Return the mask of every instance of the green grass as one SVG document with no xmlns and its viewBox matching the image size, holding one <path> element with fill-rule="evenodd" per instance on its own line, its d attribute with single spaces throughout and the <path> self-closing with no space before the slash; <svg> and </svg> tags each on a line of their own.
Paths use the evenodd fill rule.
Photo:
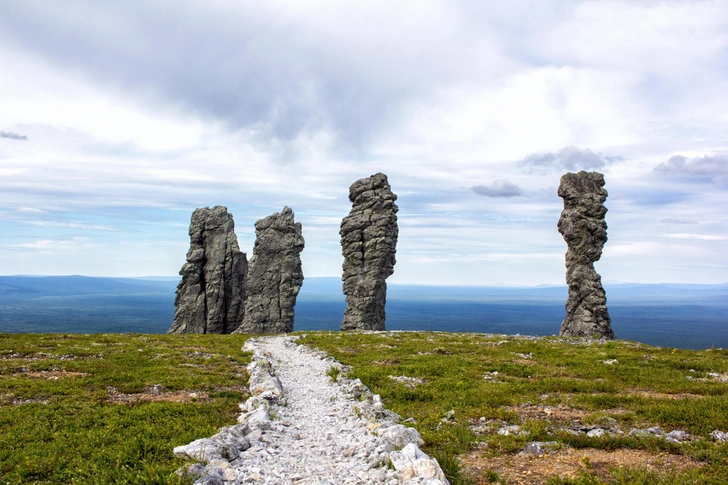
<svg viewBox="0 0 728 485">
<path fill-rule="evenodd" d="M 347 376 L 359 378 L 404 418 L 412 417 L 425 442 L 424 450 L 437 458 L 453 484 L 472 484 L 471 471 L 464 469 L 457 457 L 476 449 L 487 458 L 519 452 L 527 441 L 558 441 L 563 448 L 638 449 L 688 456 L 705 464 L 702 468 L 674 474 L 647 471 L 638 466 L 614 469 L 607 483 L 585 471 L 573 480 L 554 478 L 550 483 L 580 485 L 610 483 L 666 484 L 671 483 L 723 483 L 728 473 L 728 445 L 714 444 L 707 435 L 716 428 L 728 432 L 728 383 L 710 378 L 709 373 L 728 373 L 728 350 L 699 351 L 663 349 L 627 342 L 616 342 L 575 345 L 554 337 L 535 340 L 517 337 L 421 332 L 361 333 L 312 332 L 300 341 L 325 351 L 351 368 Z M 172 455 L 172 448 L 215 433 L 218 428 L 235 423 L 239 404 L 245 397 L 247 355 L 241 349 L 246 336 L 186 335 L 66 335 L 0 334 L 0 484 L 153 484 L 182 483 L 173 472 L 185 463 Z M 679 446 L 656 438 L 620 436 L 592 438 L 571 435 L 560 429 L 567 423 L 525 416 L 521 411 L 526 402 L 536 405 L 562 406 L 579 412 L 582 425 L 608 423 L 624 430 L 659 426 L 666 430 L 681 429 L 700 439 Z M 521 425 L 528 436 L 505 436 L 477 430 L 477 424 L 490 422 Z M 481 483 L 505 483 L 507 473 L 485 468 L 479 476 Z M 409 387 L 388 376 L 406 376 L 421 379 L 424 383 Z M 161 393 L 158 403 L 136 399 Z M 329 373 L 332 379 L 340 378 L 338 369 Z"/>
<path fill-rule="evenodd" d="M 155 484 L 182 483 L 173 472 L 184 463 L 172 455 L 173 447 L 213 434 L 221 427 L 235 422 L 239 402 L 244 399 L 245 367 L 250 358 L 241 351 L 246 336 L 185 335 L 181 336 L 153 335 L 66 335 L 0 334 L 0 484 L 25 484 Z M 137 394 L 155 395 L 159 402 L 139 400 Z"/>
<path fill-rule="evenodd" d="M 424 451 L 446 459 L 454 482 L 465 478 L 450 458 L 473 450 L 477 444 L 487 457 L 517 452 L 529 441 L 557 441 L 566 446 L 609 450 L 628 448 L 684 454 L 704 462 L 706 466 L 685 476 L 685 483 L 712 483 L 720 477 L 728 476 L 728 445 L 714 444 L 707 435 L 715 429 L 728 431 L 728 383 L 709 378 L 708 372 L 728 373 L 728 351 L 715 349 L 701 351 L 664 349 L 622 341 L 575 345 L 558 338 L 531 339 L 516 337 L 420 332 L 357 333 L 317 332 L 306 334 L 301 342 L 325 351 L 345 365 L 351 366 L 350 377 L 359 378 L 376 393 L 380 394 L 386 406 L 406 418 L 412 417 L 425 442 Z M 518 407 L 526 403 L 566 407 L 583 412 L 583 424 L 599 423 L 607 418 L 624 430 L 660 426 L 666 431 L 681 429 L 701 439 L 677 446 L 662 439 L 619 436 L 596 438 L 570 435 L 559 430 L 565 424 L 542 419 L 528 419 L 518 414 Z M 530 433 L 526 436 L 501 436 L 494 432 L 476 435 L 473 425 L 482 418 L 520 425 Z M 668 483 L 664 477 L 635 469 L 615 471 L 613 477 L 619 483 Z M 425 383 L 411 389 L 389 378 L 401 375 L 423 379 Z M 595 477 L 585 476 L 572 483 L 600 483 Z M 454 420 L 442 419 L 450 409 L 455 411 Z M 498 480 L 490 470 L 481 479 Z M 610 366 L 603 362 L 617 360 Z"/>
</svg>

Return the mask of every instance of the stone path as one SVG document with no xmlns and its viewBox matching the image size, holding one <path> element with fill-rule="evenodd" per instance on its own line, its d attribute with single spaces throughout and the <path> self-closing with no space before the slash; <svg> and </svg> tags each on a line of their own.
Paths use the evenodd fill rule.
<svg viewBox="0 0 728 485">
<path fill-rule="evenodd" d="M 327 374 L 332 365 L 341 369 L 340 364 L 324 354 L 296 344 L 294 337 L 277 336 L 249 339 L 244 349 L 255 354 L 248 369 L 251 376 L 249 386 L 252 397 L 242 405 L 238 425 L 223 429 L 217 434 L 174 449 L 175 454 L 203 462 L 190 466 L 186 473 L 197 476 L 196 485 L 247 484 L 251 483 L 317 485 L 362 484 L 412 484 L 444 485 L 448 483 L 436 461 L 418 449 L 422 442 L 417 431 L 399 424 L 399 416 L 385 409 L 378 395 L 374 395 L 359 381 L 340 377 L 335 381 Z"/>
</svg>

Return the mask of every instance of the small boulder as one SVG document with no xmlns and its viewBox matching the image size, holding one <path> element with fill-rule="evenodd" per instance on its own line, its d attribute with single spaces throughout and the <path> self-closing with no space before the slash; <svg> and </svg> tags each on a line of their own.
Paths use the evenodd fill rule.
<svg viewBox="0 0 728 485">
<path fill-rule="evenodd" d="M 450 485 L 436 460 L 432 459 L 426 454 L 420 450 L 416 444 L 410 443 L 400 451 L 394 451 L 389 453 L 390 460 L 395 469 L 402 472 L 402 483 L 405 484 L 425 483 L 429 485 Z"/>
<path fill-rule="evenodd" d="M 530 455 L 539 456 L 543 455 L 548 452 L 554 451 L 559 448 L 559 443 L 555 441 L 545 442 L 540 442 L 534 441 L 526 444 L 526 445 L 520 453 Z"/>
</svg>

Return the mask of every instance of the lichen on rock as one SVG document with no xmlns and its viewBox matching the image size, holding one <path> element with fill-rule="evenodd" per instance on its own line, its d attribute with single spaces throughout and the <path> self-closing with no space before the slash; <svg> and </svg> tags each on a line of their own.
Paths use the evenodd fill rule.
<svg viewBox="0 0 728 485">
<path fill-rule="evenodd" d="M 386 175 L 380 173 L 358 180 L 351 185 L 348 198 L 352 203 L 352 210 L 342 221 L 340 229 L 342 252 L 344 257 L 343 270 L 343 291 L 346 296 L 347 305 L 340 330 L 385 330 L 386 278 L 394 273 L 396 246 L 398 235 L 396 195 L 392 192 Z"/>
<path fill-rule="evenodd" d="M 257 221 L 255 225 L 256 231 L 256 239 L 252 257 L 249 265 L 244 318 L 235 333 L 284 333 L 293 331 L 294 319 L 294 309 L 299 291 L 303 283 L 304 278 L 300 256 L 305 244 L 301 224 L 294 221 L 294 212 L 285 206 L 282 211 Z"/>
<path fill-rule="evenodd" d="M 561 325 L 560 335 L 574 337 L 591 337 L 598 336 L 610 339 L 615 339 L 606 304 L 606 295 L 601 283 L 601 278 L 592 265 L 600 259 L 603 247 L 607 240 L 607 224 L 605 220 L 607 209 L 604 204 L 608 194 L 604 187 L 605 181 L 602 173 L 581 171 L 577 173 L 567 173 L 561 177 L 558 195 L 564 200 L 564 208 L 558 222 L 558 229 L 567 244 L 567 250 L 565 258 L 566 272 L 566 280 L 569 290 L 566 306 L 566 316 Z"/>
<path fill-rule="evenodd" d="M 182 277 L 176 292 L 174 321 L 167 333 L 173 334 L 196 333 L 209 333 L 226 334 L 234 331 L 243 317 L 247 266 L 246 255 L 239 248 L 234 229 L 233 217 L 224 206 L 197 208 L 192 215 L 189 229 L 190 247 L 186 257 L 186 261 L 180 271 Z"/>
</svg>

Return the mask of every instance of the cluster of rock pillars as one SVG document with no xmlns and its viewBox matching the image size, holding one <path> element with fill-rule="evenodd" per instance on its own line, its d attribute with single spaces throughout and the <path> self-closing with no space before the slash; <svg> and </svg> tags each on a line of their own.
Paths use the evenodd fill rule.
<svg viewBox="0 0 728 485">
<path fill-rule="evenodd" d="M 288 207 L 255 223 L 256 239 L 250 262 L 238 246 L 232 215 L 223 206 L 195 209 L 189 229 L 190 247 L 180 273 L 182 277 L 177 289 L 174 321 L 168 333 L 286 333 L 293 330 L 295 302 L 304 279 L 300 256 L 305 244 L 301 224 L 294 221 L 294 212 Z M 341 326 L 341 330 L 385 330 L 386 280 L 394 271 L 398 235 L 396 195 L 392 191 L 386 175 L 380 173 L 355 181 L 348 192 L 353 209 L 342 221 L 339 231 L 344 259 L 342 282 L 347 305 Z M 565 203 L 557 227 L 567 244 L 565 263 L 568 288 L 567 313 L 561 325 L 560 336 L 614 338 L 600 276 L 592 264 L 600 259 L 607 237 L 605 177 L 598 172 L 581 172 L 562 175 L 558 193 Z"/>
</svg>

